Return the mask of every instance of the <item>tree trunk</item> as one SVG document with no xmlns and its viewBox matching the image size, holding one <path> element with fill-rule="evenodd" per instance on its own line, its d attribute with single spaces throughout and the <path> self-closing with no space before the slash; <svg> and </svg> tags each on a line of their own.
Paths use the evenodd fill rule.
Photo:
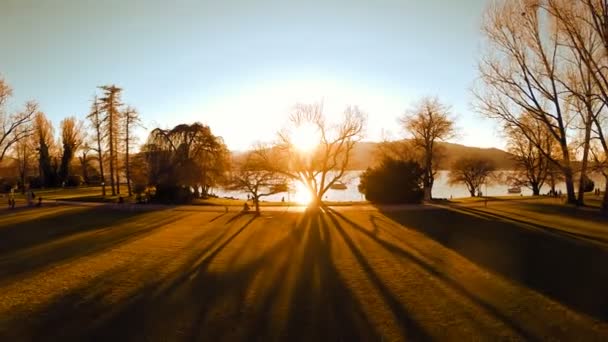
<svg viewBox="0 0 608 342">
<path fill-rule="evenodd" d="M 577 200 L 575 194 L 574 186 L 574 182 L 571 168 L 567 168 L 564 173 L 565 179 L 567 198 L 567 203 L 570 204 L 577 204 Z"/>
<path fill-rule="evenodd" d="M 131 197 L 132 193 L 130 177 L 129 155 L 129 133 L 128 122 L 127 124 L 126 134 L 125 145 L 126 150 L 125 159 L 125 167 L 127 186 L 128 196 Z M 196 192 L 198 193 L 198 186 Z"/>
<path fill-rule="evenodd" d="M 588 158 L 590 146 L 591 132 L 591 119 L 589 118 L 585 128 L 585 134 L 583 150 L 583 155 L 581 165 L 580 179 L 579 182 L 577 204 L 583 207 L 584 203 L 584 193 L 587 167 L 588 163 Z"/>
<path fill-rule="evenodd" d="M 256 214 L 259 215 L 260 213 L 259 198 L 256 196 L 253 197 L 255 208 Z"/>
<path fill-rule="evenodd" d="M 540 194 L 540 188 L 538 184 L 536 183 L 533 183 L 531 184 L 532 186 L 533 195 L 535 196 L 539 196 Z"/>
</svg>

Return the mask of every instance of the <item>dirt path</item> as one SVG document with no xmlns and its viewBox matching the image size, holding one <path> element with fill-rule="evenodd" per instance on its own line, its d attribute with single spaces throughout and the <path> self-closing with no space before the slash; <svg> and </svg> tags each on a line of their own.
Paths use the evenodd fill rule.
<svg viewBox="0 0 608 342">
<path fill-rule="evenodd" d="M 382 212 L 348 210 L 313 213 L 270 211 L 258 217 L 233 213 L 181 210 L 121 214 L 97 208 L 44 208 L 30 225 L 28 215 L 0 216 L 0 233 L 17 225 L 33 231 L 51 224 L 62 225 L 88 215 L 121 215 L 94 225 L 83 224 L 77 231 L 56 230 L 44 240 L 10 238 L 0 253 L 0 321 L 0 340 L 82 339 L 87 340 L 345 340 L 412 340 L 450 339 L 454 340 L 541 339 L 549 338 L 599 340 L 608 336 L 607 324 L 571 309 L 552 298 L 482 266 L 416 229 L 408 229 Z M 415 215 L 436 215 L 434 211 L 422 210 Z"/>
</svg>

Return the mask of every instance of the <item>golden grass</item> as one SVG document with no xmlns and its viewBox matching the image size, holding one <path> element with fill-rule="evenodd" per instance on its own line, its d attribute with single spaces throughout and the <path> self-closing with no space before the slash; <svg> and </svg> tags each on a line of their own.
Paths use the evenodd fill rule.
<svg viewBox="0 0 608 342">
<path fill-rule="evenodd" d="M 571 216 L 569 221 L 540 216 L 527 228 L 520 222 L 492 217 L 500 210 L 519 210 L 506 216 L 523 221 L 530 208 L 511 201 L 513 207 L 482 209 L 476 207 L 394 210 L 383 212 L 367 207 L 360 210 L 333 209 L 317 212 L 268 211 L 259 216 L 229 212 L 175 209 L 149 212 L 128 212 L 97 208 L 52 207 L 28 209 L 0 216 L 0 340 L 60 339 L 143 340 L 413 340 L 437 339 L 462 340 L 536 339 L 581 340 L 600 340 L 608 335 L 605 307 L 608 272 L 592 265 L 605 265 L 608 252 L 593 244 L 540 230 L 541 222 L 559 230 L 590 221 L 590 216 Z M 595 296 L 587 302 L 586 294 Z"/>
</svg>

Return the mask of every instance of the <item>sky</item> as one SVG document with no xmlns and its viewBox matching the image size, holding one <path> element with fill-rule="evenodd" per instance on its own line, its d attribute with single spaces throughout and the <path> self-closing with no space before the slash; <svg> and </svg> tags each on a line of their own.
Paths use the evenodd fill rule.
<svg viewBox="0 0 608 342">
<path fill-rule="evenodd" d="M 123 88 L 123 101 L 139 110 L 146 129 L 168 128 L 180 123 L 201 122 L 210 126 L 213 133 L 222 136 L 230 149 L 243 150 L 255 142 L 272 140 L 277 130 L 284 126 L 294 104 L 323 101 L 326 115 L 331 119 L 339 116 L 347 105 L 358 105 L 368 116 L 366 140 L 379 140 L 386 135 L 397 137 L 403 134 L 396 119 L 422 96 L 436 96 L 444 103 L 452 106 L 458 132 L 453 142 L 472 146 L 504 148 L 504 142 L 494 123 L 474 112 L 470 90 L 477 76 L 476 67 L 482 46 L 480 27 L 486 0 L 389 0 L 303 1 L 103 0 L 0 0 L 0 75 L 15 89 L 10 108 L 16 109 L 29 99 L 35 99 L 57 128 L 61 119 L 67 116 L 85 118 L 98 85 L 115 84 Z M 144 141 L 147 130 L 138 133 Z"/>
</svg>

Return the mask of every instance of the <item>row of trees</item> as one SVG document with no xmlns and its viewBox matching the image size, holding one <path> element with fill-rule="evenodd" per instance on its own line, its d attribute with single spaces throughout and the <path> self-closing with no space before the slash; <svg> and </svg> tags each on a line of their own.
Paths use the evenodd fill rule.
<svg viewBox="0 0 608 342">
<path fill-rule="evenodd" d="M 60 122 L 60 129 L 57 139 L 51 122 L 32 100 L 27 102 L 22 110 L 18 110 L 11 113 L 7 110 L 7 104 L 12 94 L 12 89 L 4 80 L 0 78 L 0 123 L 2 127 L 0 138 L 0 163 L 8 152 L 17 163 L 18 173 L 18 185 L 24 191 L 27 183 L 31 187 L 51 187 L 63 185 L 80 185 L 81 182 L 102 184 L 102 195 L 106 196 L 105 172 L 109 167 L 111 195 L 120 194 L 120 178 L 121 174 L 126 182 L 129 196 L 131 195 L 131 179 L 130 158 L 135 141 L 133 131 L 141 123 L 136 110 L 129 106 L 124 106 L 121 101 L 121 89 L 113 85 L 99 87 L 102 93 L 100 97 L 95 96 L 88 118 L 91 134 L 87 132 L 85 122 L 74 117 L 67 117 Z M 89 164 L 95 160 L 97 168 Z M 81 169 L 77 173 L 74 163 Z"/>
</svg>

